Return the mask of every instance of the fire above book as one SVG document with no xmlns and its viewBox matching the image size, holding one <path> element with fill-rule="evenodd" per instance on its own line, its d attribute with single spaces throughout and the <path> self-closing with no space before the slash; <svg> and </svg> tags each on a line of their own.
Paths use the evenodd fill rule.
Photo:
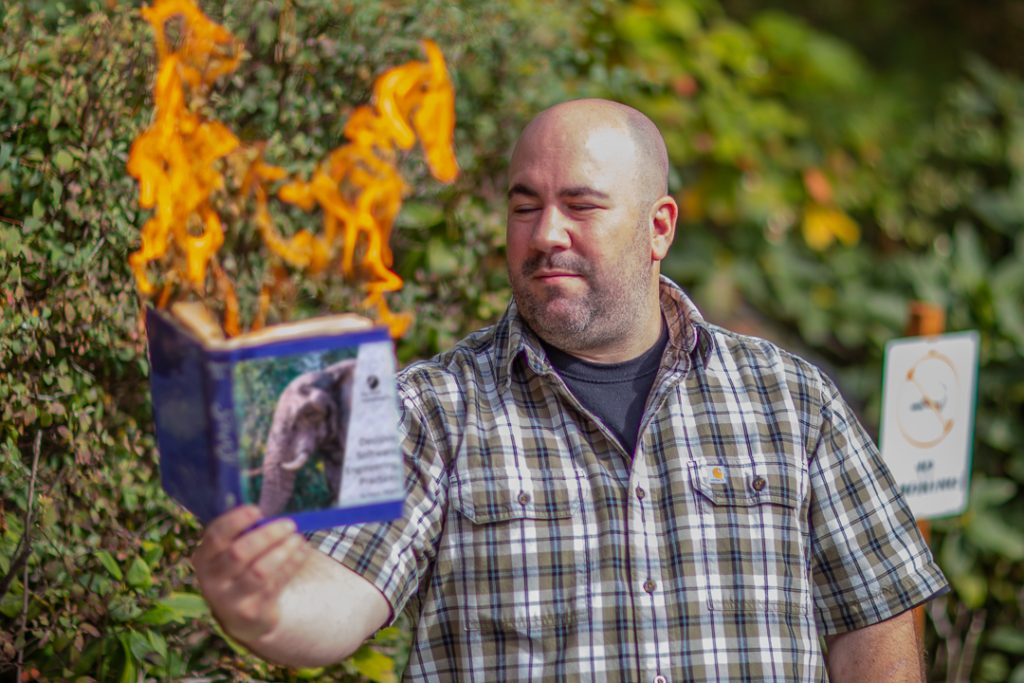
<svg viewBox="0 0 1024 683">
<path fill-rule="evenodd" d="M 279 325 L 225 340 L 218 325 L 201 305 L 181 303 L 167 311 L 146 310 L 151 389 L 163 489 L 205 523 L 240 503 L 257 504 L 267 517 L 292 517 L 301 532 L 350 523 L 390 520 L 400 516 L 404 500 L 403 469 L 398 440 L 394 348 L 387 330 L 360 316 L 344 314 Z"/>
</svg>

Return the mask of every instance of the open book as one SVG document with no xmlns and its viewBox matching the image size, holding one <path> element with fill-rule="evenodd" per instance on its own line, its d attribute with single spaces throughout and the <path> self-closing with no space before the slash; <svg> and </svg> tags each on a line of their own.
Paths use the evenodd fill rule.
<svg viewBox="0 0 1024 683">
<path fill-rule="evenodd" d="M 162 485 L 169 494 L 205 522 L 236 505 L 248 502 L 259 506 L 267 517 L 288 516 L 304 531 L 345 524 L 393 519 L 401 515 L 404 498 L 403 466 L 398 442 L 394 347 L 387 330 L 362 317 L 349 314 L 328 316 L 274 326 L 226 340 L 218 324 L 199 303 L 174 304 L 170 312 L 148 309 L 146 314 L 152 399 L 160 459 Z"/>
</svg>

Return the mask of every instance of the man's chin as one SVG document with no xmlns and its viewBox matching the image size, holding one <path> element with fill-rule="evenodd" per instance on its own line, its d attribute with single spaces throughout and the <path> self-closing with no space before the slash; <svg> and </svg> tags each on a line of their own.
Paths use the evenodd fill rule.
<svg viewBox="0 0 1024 683">
<path fill-rule="evenodd" d="M 586 313 L 578 304 L 559 299 L 532 308 L 524 317 L 534 330 L 546 337 L 557 336 L 562 338 L 582 332 L 585 327 Z"/>
</svg>

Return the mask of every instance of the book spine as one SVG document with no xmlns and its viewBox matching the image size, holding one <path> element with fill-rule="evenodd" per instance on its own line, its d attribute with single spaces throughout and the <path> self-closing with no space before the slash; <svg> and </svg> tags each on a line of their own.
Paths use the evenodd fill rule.
<svg viewBox="0 0 1024 683">
<path fill-rule="evenodd" d="M 161 482 L 165 491 L 205 523 L 217 513 L 214 498 L 217 483 L 211 478 L 209 465 L 212 455 L 209 439 L 209 415 L 203 393 L 205 381 L 204 351 L 198 343 L 168 321 L 164 313 L 147 308 L 146 318 L 150 371 L 151 396 L 157 440 L 159 445 Z"/>
<path fill-rule="evenodd" d="M 209 432 L 208 439 L 213 457 L 209 459 L 213 470 L 211 474 L 216 486 L 216 501 L 217 515 L 236 506 L 241 500 L 239 469 L 239 441 L 233 394 L 233 382 L 234 360 L 228 357 L 211 356 L 206 359 L 206 382 L 205 393 Z"/>
</svg>

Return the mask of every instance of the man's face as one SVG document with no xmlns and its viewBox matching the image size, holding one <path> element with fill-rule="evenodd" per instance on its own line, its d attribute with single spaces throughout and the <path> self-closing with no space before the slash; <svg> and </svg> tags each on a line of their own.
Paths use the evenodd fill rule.
<svg viewBox="0 0 1024 683">
<path fill-rule="evenodd" d="M 628 130 L 609 127 L 591 129 L 545 122 L 526 132 L 511 161 L 507 221 L 507 252 L 510 281 L 520 313 L 535 332 L 550 343 L 568 352 L 585 352 L 614 346 L 635 332 L 648 309 L 652 290 L 657 288 L 653 267 L 649 210 L 637 182 L 638 153 Z"/>
</svg>

